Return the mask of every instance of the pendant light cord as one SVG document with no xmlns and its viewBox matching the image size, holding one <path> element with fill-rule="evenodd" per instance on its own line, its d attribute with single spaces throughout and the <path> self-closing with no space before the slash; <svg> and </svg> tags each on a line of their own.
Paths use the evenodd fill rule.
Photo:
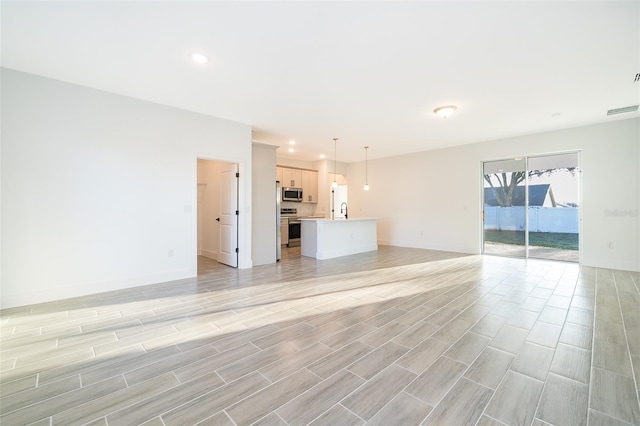
<svg viewBox="0 0 640 426">
<path fill-rule="evenodd" d="M 338 138 L 333 138 L 334 142 L 334 183 L 337 183 L 337 179 L 336 175 L 337 171 L 337 142 Z"/>
<path fill-rule="evenodd" d="M 368 185 L 368 146 L 365 146 L 365 184 Z"/>
</svg>

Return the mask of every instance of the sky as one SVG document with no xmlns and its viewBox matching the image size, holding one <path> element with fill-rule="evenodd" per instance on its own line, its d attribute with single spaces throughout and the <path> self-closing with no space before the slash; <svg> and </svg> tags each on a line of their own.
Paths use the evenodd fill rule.
<svg viewBox="0 0 640 426">
<path fill-rule="evenodd" d="M 550 175 L 534 176 L 530 178 L 529 183 L 530 185 L 541 184 L 550 184 L 557 204 L 561 204 L 574 203 L 578 205 L 580 204 L 579 187 L 580 171 L 579 169 L 573 174 L 565 169 L 558 169 Z M 489 187 L 485 180 L 484 186 Z M 520 185 L 524 185 L 523 181 Z"/>
<path fill-rule="evenodd" d="M 579 182 L 580 172 L 578 169 L 573 176 L 569 171 L 563 170 L 559 170 L 548 176 L 544 175 L 539 177 L 535 176 L 530 179 L 529 184 L 542 184 L 547 183 L 551 184 L 551 188 L 555 197 L 556 202 L 561 204 L 572 203 L 579 204 Z"/>
</svg>

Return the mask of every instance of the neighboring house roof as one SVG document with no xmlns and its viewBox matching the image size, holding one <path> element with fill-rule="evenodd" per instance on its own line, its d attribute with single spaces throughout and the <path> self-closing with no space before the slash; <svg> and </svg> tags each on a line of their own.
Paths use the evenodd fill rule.
<svg viewBox="0 0 640 426">
<path fill-rule="evenodd" d="M 548 193 L 551 197 L 552 204 L 555 206 L 555 201 L 549 184 L 539 184 L 537 185 L 529 185 L 529 206 L 543 206 Z M 512 202 L 513 206 L 525 206 L 525 186 L 517 186 L 514 191 Z M 492 188 L 484 188 L 484 204 L 490 206 L 499 206 Z"/>
</svg>

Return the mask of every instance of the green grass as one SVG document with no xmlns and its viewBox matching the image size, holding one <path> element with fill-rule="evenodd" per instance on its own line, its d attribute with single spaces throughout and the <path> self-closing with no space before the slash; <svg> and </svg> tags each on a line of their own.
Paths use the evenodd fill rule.
<svg viewBox="0 0 640 426">
<path fill-rule="evenodd" d="M 578 250 L 579 244 L 579 234 L 573 233 L 557 233 L 531 232 L 529 235 L 529 246 L 535 246 L 566 250 Z M 490 242 L 515 245 L 524 245 L 525 241 L 525 235 L 524 231 L 513 231 L 485 230 L 484 235 L 485 241 Z"/>
</svg>

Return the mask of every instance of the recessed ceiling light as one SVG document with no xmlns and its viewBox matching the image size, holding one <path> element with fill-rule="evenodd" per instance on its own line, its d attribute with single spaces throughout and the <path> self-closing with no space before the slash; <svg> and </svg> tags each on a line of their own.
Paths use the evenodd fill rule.
<svg viewBox="0 0 640 426">
<path fill-rule="evenodd" d="M 293 153 L 294 151 L 294 149 L 293 148 L 289 148 L 288 151 L 288 152 Z"/>
<path fill-rule="evenodd" d="M 197 64 L 202 65 L 208 63 L 208 57 L 203 54 L 199 53 L 196 53 L 191 56 L 192 61 Z"/>
<path fill-rule="evenodd" d="M 319 158 L 320 157 L 322 159 L 326 158 L 325 157 L 325 154 L 320 154 Z"/>
<path fill-rule="evenodd" d="M 457 108 L 456 106 L 452 105 L 449 105 L 440 107 L 434 109 L 434 113 L 438 116 L 442 118 L 446 118 L 450 116 Z"/>
<path fill-rule="evenodd" d="M 296 143 L 295 140 L 290 140 L 289 143 L 290 145 L 294 145 Z"/>
</svg>

